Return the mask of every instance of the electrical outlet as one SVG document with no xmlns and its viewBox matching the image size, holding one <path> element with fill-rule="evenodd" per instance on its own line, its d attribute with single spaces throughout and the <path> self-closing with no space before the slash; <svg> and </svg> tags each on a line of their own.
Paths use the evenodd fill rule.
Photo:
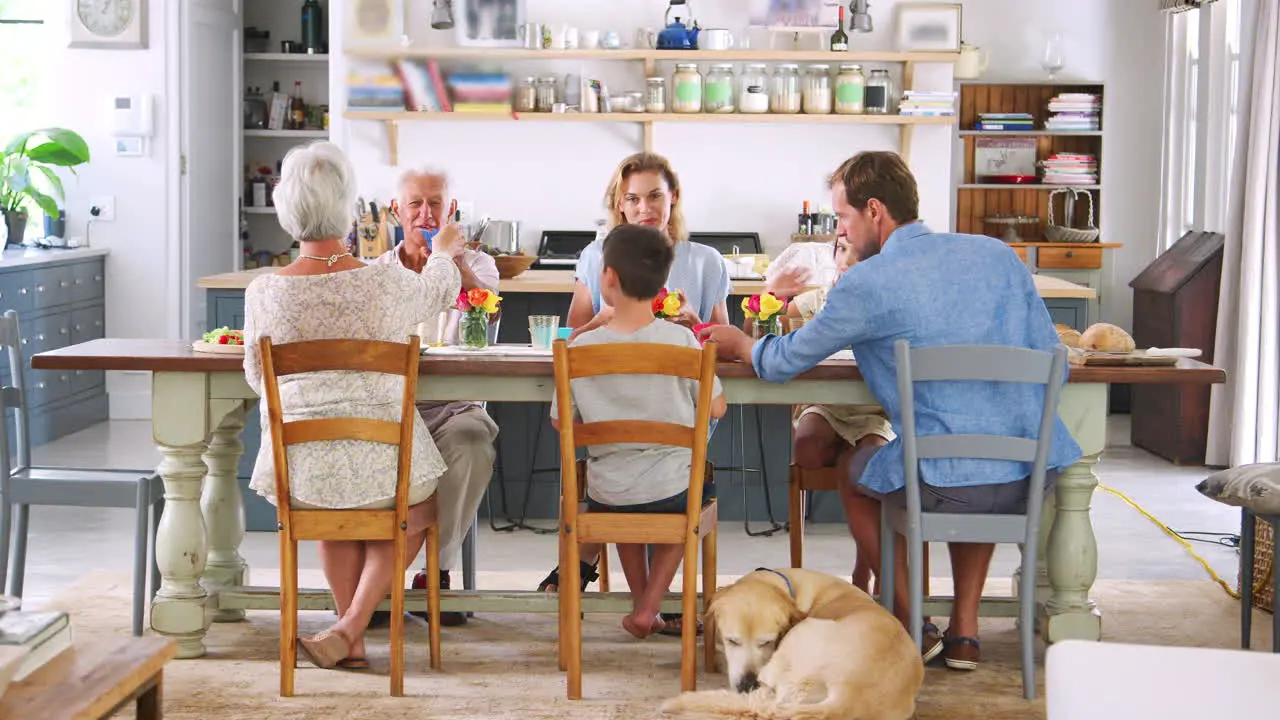
<svg viewBox="0 0 1280 720">
<path fill-rule="evenodd" d="M 89 215 L 92 220 L 109 222 L 115 220 L 115 198 L 112 196 L 102 196 L 90 200 L 89 207 Z"/>
</svg>

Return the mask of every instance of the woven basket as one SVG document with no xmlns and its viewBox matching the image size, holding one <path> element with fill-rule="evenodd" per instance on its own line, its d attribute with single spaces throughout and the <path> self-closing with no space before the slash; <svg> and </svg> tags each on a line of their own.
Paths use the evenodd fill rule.
<svg viewBox="0 0 1280 720">
<path fill-rule="evenodd" d="M 1255 592 L 1253 598 L 1254 606 L 1265 611 L 1275 612 L 1276 599 L 1273 594 L 1272 574 L 1275 570 L 1275 544 L 1274 529 L 1271 524 L 1260 520 L 1256 523 L 1255 534 L 1254 559 L 1254 580 Z"/>
<path fill-rule="evenodd" d="M 1068 187 L 1056 189 L 1050 193 L 1048 200 L 1048 219 L 1045 231 L 1046 238 L 1049 242 L 1060 243 L 1089 243 L 1097 240 L 1100 233 L 1099 229 L 1095 227 L 1093 198 L 1092 193 L 1086 191 L 1082 193 L 1077 189 Z M 1081 193 L 1088 199 L 1088 227 L 1081 229 L 1073 228 L 1066 226 L 1058 226 L 1054 224 L 1054 197 L 1060 194 L 1069 194 L 1073 197 L 1078 197 Z M 1071 218 L 1067 217 L 1064 222 L 1071 223 Z"/>
</svg>

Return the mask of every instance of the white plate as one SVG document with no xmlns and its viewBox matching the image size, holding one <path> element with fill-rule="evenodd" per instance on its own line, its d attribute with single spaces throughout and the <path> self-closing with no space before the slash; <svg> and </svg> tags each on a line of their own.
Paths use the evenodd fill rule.
<svg viewBox="0 0 1280 720">
<path fill-rule="evenodd" d="M 427 347 L 423 349 L 423 354 L 430 355 L 474 355 L 497 356 L 520 356 L 549 357 L 553 354 L 551 349 L 542 349 L 534 348 L 530 345 L 504 344 L 500 345 L 491 345 L 485 348 L 470 348 L 459 346 Z"/>
<path fill-rule="evenodd" d="M 198 352 L 214 354 L 244 355 L 245 349 L 245 345 L 214 344 L 205 342 L 201 340 L 192 343 L 193 349 Z"/>
</svg>

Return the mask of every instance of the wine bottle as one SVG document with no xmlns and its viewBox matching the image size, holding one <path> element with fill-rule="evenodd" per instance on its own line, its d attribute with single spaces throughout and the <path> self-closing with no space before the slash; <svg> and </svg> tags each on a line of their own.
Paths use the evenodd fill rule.
<svg viewBox="0 0 1280 720">
<path fill-rule="evenodd" d="M 844 28 L 845 22 L 845 9 L 843 5 L 838 8 L 839 14 L 837 27 L 830 39 L 830 51 L 846 52 L 850 49 L 848 44 L 849 38 Z"/>
</svg>

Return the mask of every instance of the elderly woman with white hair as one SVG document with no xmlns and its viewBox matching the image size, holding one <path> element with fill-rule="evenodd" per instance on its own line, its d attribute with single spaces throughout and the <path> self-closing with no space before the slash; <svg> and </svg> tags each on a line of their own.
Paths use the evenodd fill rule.
<svg viewBox="0 0 1280 720">
<path fill-rule="evenodd" d="M 344 241 L 356 195 L 354 171 L 347 157 L 335 144 L 320 142 L 291 150 L 283 160 L 281 181 L 273 194 L 281 226 L 301 244 L 298 259 L 276 273 L 259 277 L 246 288 L 245 371 L 249 385 L 261 395 L 264 385 L 257 341 L 267 335 L 277 344 L 332 338 L 405 342 L 412 327 L 451 306 L 460 290 L 461 276 L 453 258 L 463 250 L 465 239 L 457 226 L 445 225 L 434 240 L 432 255 L 419 274 L 396 264 L 367 265 L 349 254 Z M 274 498 L 274 469 L 265 403 L 262 407 L 262 440 L 250 486 L 271 503 L 291 502 L 294 508 L 347 509 L 380 509 L 393 507 L 397 467 L 397 449 L 368 441 L 344 440 L 301 444 L 288 448 L 292 499 Z M 319 543 L 323 568 L 337 605 L 338 623 L 315 637 L 298 640 L 303 654 L 319 667 L 368 668 L 363 638 L 374 610 L 392 587 L 393 542 L 328 541 Z M 280 396 L 286 420 L 331 417 L 365 417 L 398 422 L 403 382 L 399 378 L 373 373 L 336 372 L 303 374 L 280 379 Z M 408 561 L 418 554 L 425 539 L 425 526 L 413 508 L 431 497 L 446 466 L 421 418 L 415 416 L 409 496 L 410 514 Z"/>
</svg>

